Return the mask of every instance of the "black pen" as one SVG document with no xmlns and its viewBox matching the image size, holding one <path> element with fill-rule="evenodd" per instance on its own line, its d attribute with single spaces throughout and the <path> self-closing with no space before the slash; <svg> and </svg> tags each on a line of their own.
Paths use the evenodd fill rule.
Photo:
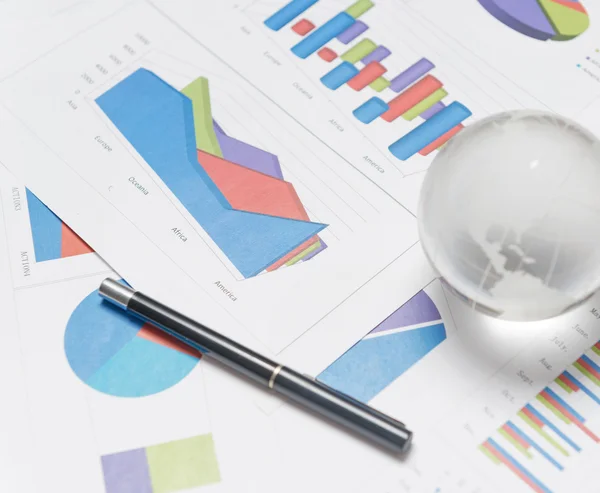
<svg viewBox="0 0 600 493">
<path fill-rule="evenodd" d="M 402 453 L 409 449 L 413 433 L 407 429 L 404 424 L 366 405 L 313 379 L 275 362 L 148 297 L 112 279 L 106 279 L 101 284 L 99 292 L 102 297 L 141 319 L 152 324 L 183 342 L 257 382 L 312 410 L 392 451 Z"/>
</svg>

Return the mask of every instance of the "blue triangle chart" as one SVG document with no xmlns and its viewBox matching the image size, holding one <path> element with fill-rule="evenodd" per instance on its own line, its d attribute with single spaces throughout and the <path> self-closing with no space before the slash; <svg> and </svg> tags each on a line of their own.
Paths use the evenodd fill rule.
<svg viewBox="0 0 600 493">
<path fill-rule="evenodd" d="M 420 292 L 378 326 L 366 337 L 351 348 L 318 376 L 320 381 L 363 402 L 369 401 L 446 339 L 446 330 L 440 315 L 432 301 L 424 292 Z M 416 313 L 420 319 L 415 328 L 411 328 L 406 322 L 413 319 Z M 399 321 L 404 320 L 404 324 L 395 324 L 393 328 L 388 321 L 393 320 Z M 404 327 L 408 329 L 399 332 L 395 330 Z M 426 320 L 422 319 L 424 313 L 428 315 Z M 408 312 L 414 315 L 407 317 Z"/>
</svg>

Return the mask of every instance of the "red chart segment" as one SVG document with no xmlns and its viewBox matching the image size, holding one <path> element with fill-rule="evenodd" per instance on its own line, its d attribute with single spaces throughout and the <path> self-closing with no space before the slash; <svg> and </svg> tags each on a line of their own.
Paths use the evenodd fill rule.
<svg viewBox="0 0 600 493">
<path fill-rule="evenodd" d="M 218 157 L 198 149 L 198 160 L 200 164 L 233 207 L 239 210 L 306 221 L 310 220 L 308 215 L 292 184 L 285 181 Z M 277 269 L 314 245 L 319 241 L 318 236 L 314 236 L 296 247 L 266 269 L 270 271 Z"/>
<path fill-rule="evenodd" d="M 62 237 L 61 246 L 61 258 L 93 253 L 93 250 L 72 230 L 66 224 L 62 223 L 61 239 Z"/>
</svg>

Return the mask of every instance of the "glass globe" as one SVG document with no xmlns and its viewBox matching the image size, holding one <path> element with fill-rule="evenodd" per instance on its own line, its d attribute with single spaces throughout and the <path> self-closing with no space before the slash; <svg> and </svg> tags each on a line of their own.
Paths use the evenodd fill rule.
<svg viewBox="0 0 600 493">
<path fill-rule="evenodd" d="M 554 114 L 527 110 L 496 114 L 469 126 L 456 135 L 437 155 L 425 178 L 419 205 L 419 230 L 423 249 L 432 264 L 447 285 L 462 298 L 481 311 L 509 320 L 540 320 L 558 315 L 586 300 L 600 287 L 600 142 L 593 134 L 574 122 Z"/>
</svg>

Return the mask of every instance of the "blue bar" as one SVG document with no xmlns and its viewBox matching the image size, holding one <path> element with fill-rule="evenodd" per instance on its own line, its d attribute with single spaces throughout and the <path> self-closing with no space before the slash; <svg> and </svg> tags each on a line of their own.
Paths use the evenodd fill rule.
<svg viewBox="0 0 600 493">
<path fill-rule="evenodd" d="M 367 124 L 371 122 L 382 114 L 389 109 L 389 105 L 379 98 L 373 97 L 357 108 L 353 112 L 354 116 L 363 123 Z"/>
<path fill-rule="evenodd" d="M 264 21 L 265 25 L 274 31 L 278 31 L 305 11 L 320 0 L 293 0 L 287 4 Z"/>
<path fill-rule="evenodd" d="M 597 396 L 578 380 L 569 373 L 566 371 L 562 374 L 579 388 L 583 392 L 596 402 L 596 403 L 600 405 L 600 400 Z"/>
<path fill-rule="evenodd" d="M 334 90 L 338 88 L 347 82 L 360 72 L 355 66 L 348 62 L 342 62 L 342 63 L 323 76 L 320 80 L 327 88 Z"/>
<path fill-rule="evenodd" d="M 561 405 L 569 412 L 578 420 L 582 423 L 584 423 L 585 419 L 578 413 L 553 391 L 548 387 L 547 386 L 544 390 Z"/>
<path fill-rule="evenodd" d="M 472 114 L 470 110 L 459 102 L 454 102 L 445 108 L 389 146 L 390 152 L 397 158 L 404 161 L 409 158 L 456 126 L 467 118 Z"/>
<path fill-rule="evenodd" d="M 317 51 L 337 36 L 343 32 L 355 22 L 355 18 L 344 12 L 342 12 L 331 19 L 297 44 L 292 48 L 292 52 L 299 57 L 304 59 Z"/>
<path fill-rule="evenodd" d="M 536 478 L 523 466 L 516 460 L 505 450 L 495 441 L 489 437 L 488 442 L 510 462 L 514 467 L 518 469 L 526 476 L 543 491 L 546 493 L 552 493 L 552 491 L 550 490 Z"/>
<path fill-rule="evenodd" d="M 534 441 L 514 424 L 510 420 L 506 424 L 518 435 L 532 447 L 546 458 L 550 462 L 557 468 L 562 471 L 565 468 L 559 463 L 549 454 L 544 450 Z"/>
<path fill-rule="evenodd" d="M 555 433 L 559 436 L 575 450 L 580 453 L 581 448 L 576 444 L 560 430 L 550 421 L 529 404 L 527 404 L 526 407 L 528 410 L 547 426 Z"/>
<path fill-rule="evenodd" d="M 581 359 L 585 361 L 587 363 L 595 370 L 598 372 L 600 372 L 600 366 L 597 365 L 594 361 L 584 354 L 584 355 L 581 356 Z"/>
</svg>

